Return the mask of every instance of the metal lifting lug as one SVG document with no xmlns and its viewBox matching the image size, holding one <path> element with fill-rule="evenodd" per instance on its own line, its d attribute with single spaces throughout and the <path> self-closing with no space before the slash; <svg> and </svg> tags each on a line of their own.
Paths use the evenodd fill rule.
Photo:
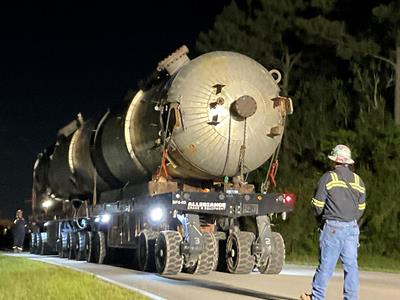
<svg viewBox="0 0 400 300">
<path fill-rule="evenodd" d="M 292 99 L 288 97 L 278 96 L 279 97 L 272 98 L 271 101 L 273 101 L 273 106 L 274 108 L 278 107 L 282 117 L 293 114 L 293 106 Z"/>
<path fill-rule="evenodd" d="M 186 45 L 184 45 L 178 49 L 166 58 L 160 62 L 159 63 L 157 67 L 157 71 L 160 72 L 164 70 L 170 75 L 172 75 L 178 71 L 182 66 L 190 61 L 190 60 L 187 55 L 189 51 Z"/>
</svg>

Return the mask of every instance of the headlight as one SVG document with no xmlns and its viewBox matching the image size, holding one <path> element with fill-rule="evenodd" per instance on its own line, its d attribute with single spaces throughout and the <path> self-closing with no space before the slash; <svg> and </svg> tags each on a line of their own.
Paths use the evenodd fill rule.
<svg viewBox="0 0 400 300">
<path fill-rule="evenodd" d="M 110 221 L 111 217 L 111 215 L 109 214 L 105 214 L 101 216 L 101 222 L 104 223 L 108 223 Z"/>
<path fill-rule="evenodd" d="M 53 205 L 53 201 L 51 200 L 46 200 L 42 203 L 42 207 L 46 209 L 47 209 Z"/>
<path fill-rule="evenodd" d="M 164 211 L 163 209 L 159 207 L 155 207 L 150 210 L 150 220 L 153 222 L 160 222 L 164 217 Z"/>
</svg>

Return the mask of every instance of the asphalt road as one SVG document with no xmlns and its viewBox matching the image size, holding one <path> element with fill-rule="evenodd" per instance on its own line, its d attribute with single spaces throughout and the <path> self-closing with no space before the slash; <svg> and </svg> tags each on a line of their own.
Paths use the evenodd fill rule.
<svg viewBox="0 0 400 300">
<path fill-rule="evenodd" d="M 23 253 L 10 255 L 20 256 L 53 264 L 60 265 L 81 271 L 95 274 L 99 278 L 119 285 L 126 288 L 143 293 L 154 299 L 188 299 L 193 300 L 200 299 L 204 300 L 223 299 L 235 300 L 240 299 L 298 299 L 302 292 L 310 290 L 310 285 L 315 268 L 306 266 L 286 265 L 280 275 L 264 275 L 254 272 L 248 275 L 239 275 L 217 272 L 213 272 L 208 275 L 193 275 L 182 273 L 175 276 L 162 276 L 155 274 L 137 271 L 130 269 L 106 265 L 101 265 L 64 259 L 53 256 L 41 256 Z M 400 299 L 400 274 L 373 272 L 360 272 L 361 287 L 360 292 L 360 299 L 365 300 L 374 299 Z M 342 293 L 343 277 L 342 272 L 337 270 L 330 282 L 327 291 L 327 300 L 342 299 Z"/>
</svg>

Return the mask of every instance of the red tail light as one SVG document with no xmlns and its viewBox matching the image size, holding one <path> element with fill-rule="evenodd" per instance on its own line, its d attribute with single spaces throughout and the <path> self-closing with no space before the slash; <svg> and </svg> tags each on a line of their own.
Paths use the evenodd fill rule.
<svg viewBox="0 0 400 300">
<path fill-rule="evenodd" d="M 295 201 L 296 199 L 296 198 L 295 194 L 291 193 L 286 193 L 282 196 L 284 196 L 284 203 L 291 203 Z"/>
</svg>

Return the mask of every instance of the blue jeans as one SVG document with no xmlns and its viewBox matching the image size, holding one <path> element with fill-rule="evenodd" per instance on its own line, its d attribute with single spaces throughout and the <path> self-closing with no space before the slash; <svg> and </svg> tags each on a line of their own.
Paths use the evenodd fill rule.
<svg viewBox="0 0 400 300">
<path fill-rule="evenodd" d="M 346 222 L 327 220 L 320 235 L 320 262 L 313 279 L 312 288 L 312 300 L 320 300 L 325 299 L 325 292 L 328 282 L 334 271 L 338 259 L 340 258 L 344 271 L 344 283 L 343 294 L 345 300 L 351 300 L 358 299 L 358 292 L 359 286 L 358 271 L 357 256 L 359 237 L 359 229 L 356 221 Z"/>
</svg>

